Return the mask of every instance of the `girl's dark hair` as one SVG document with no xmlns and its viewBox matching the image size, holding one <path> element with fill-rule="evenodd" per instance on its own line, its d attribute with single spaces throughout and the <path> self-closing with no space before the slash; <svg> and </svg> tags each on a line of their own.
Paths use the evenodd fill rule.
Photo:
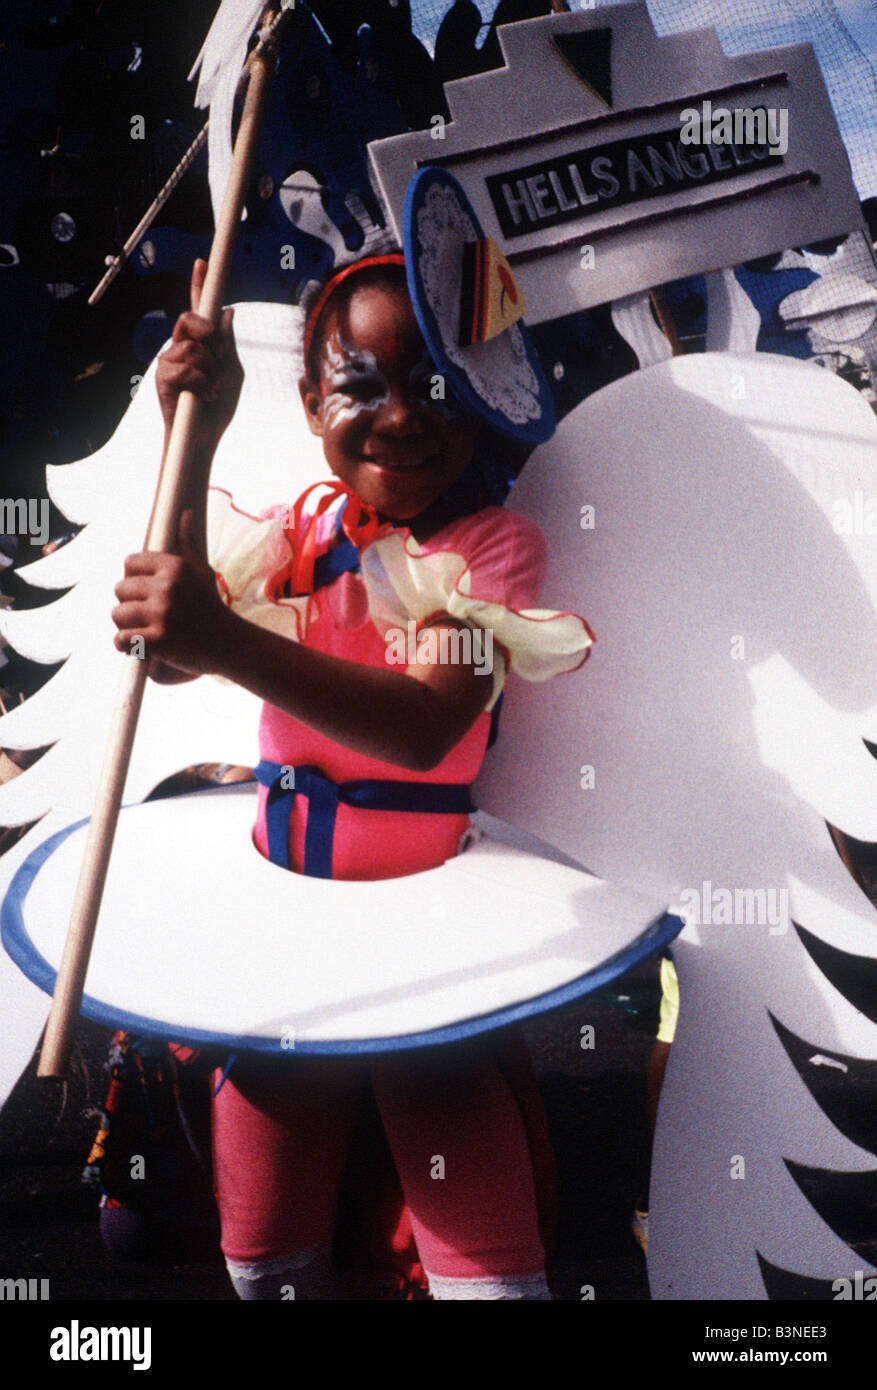
<svg viewBox="0 0 877 1390">
<path fill-rule="evenodd" d="M 342 279 L 322 305 L 310 329 L 310 338 L 307 344 L 304 364 L 306 373 L 311 383 L 319 380 L 319 355 L 324 339 L 330 315 L 338 316 L 345 313 L 355 292 L 361 288 L 370 288 L 390 281 L 405 288 L 406 282 L 404 265 L 387 261 L 365 266 L 359 271 Z M 318 304 L 323 290 L 314 297 L 314 303 Z"/>
</svg>

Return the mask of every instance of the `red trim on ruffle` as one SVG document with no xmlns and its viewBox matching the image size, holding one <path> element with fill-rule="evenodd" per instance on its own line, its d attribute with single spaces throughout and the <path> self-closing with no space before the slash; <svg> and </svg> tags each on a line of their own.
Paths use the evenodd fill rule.
<svg viewBox="0 0 877 1390">
<path fill-rule="evenodd" d="M 490 604 L 503 609 L 526 622 L 542 623 L 555 621 L 559 618 L 571 617 L 577 620 L 585 630 L 591 644 L 596 642 L 596 637 L 586 620 L 579 614 L 566 610 L 552 610 L 544 617 L 537 617 L 495 600 L 479 599 L 476 595 L 464 593 L 460 587 L 460 581 L 466 573 L 471 573 L 471 566 L 464 555 L 452 549 L 424 550 L 413 536 L 409 528 L 394 528 L 393 534 L 403 534 L 405 554 L 412 559 L 428 559 L 435 555 L 449 555 L 462 561 L 463 569 L 454 584 L 454 593 L 459 595 L 464 602 L 474 602 Z M 578 670 L 588 658 L 590 651 L 588 647 L 577 665 L 569 670 Z M 412 552 L 407 545 L 410 538 L 418 547 L 419 553 Z M 447 613 L 448 618 L 458 621 L 453 614 Z M 425 623 L 433 619 L 428 618 L 421 621 Z"/>
<path fill-rule="evenodd" d="M 465 556 L 453 548 L 425 550 L 414 537 L 409 527 L 395 527 L 386 522 L 361 549 L 366 549 L 377 540 L 384 539 L 391 535 L 402 535 L 405 555 L 414 560 L 426 560 L 434 556 L 450 556 L 462 562 L 461 572 L 454 584 L 453 592 L 466 602 L 492 603 L 526 622 L 546 623 L 567 617 L 575 618 L 582 626 L 591 644 L 596 643 L 597 639 L 586 619 L 579 614 L 568 610 L 551 610 L 545 617 L 536 617 L 496 601 L 478 599 L 476 595 L 464 593 L 460 587 L 460 581 L 464 575 L 471 572 L 471 565 Z M 265 597 L 277 606 L 284 606 L 292 600 L 278 596 L 277 590 L 292 576 L 294 561 L 293 556 L 289 563 L 265 581 Z M 353 491 L 337 481 L 327 479 L 312 485 L 300 496 L 293 508 L 293 516 L 301 514 L 300 505 L 306 495 L 318 486 L 327 486 L 333 489 L 332 501 L 345 492 L 356 501 L 364 512 L 375 514 Z M 235 512 L 258 523 L 267 519 L 254 516 L 235 505 L 232 495 L 227 490 L 219 487 L 210 488 L 226 496 Z M 590 647 L 585 650 L 577 664 L 559 675 L 571 673 L 581 668 L 590 655 Z M 513 662 L 503 644 L 497 642 L 504 653 L 508 670 L 513 670 Z M 418 623 L 417 631 L 435 615 Z M 416 552 L 409 548 L 409 540 L 418 548 Z M 294 596 L 308 598 L 308 593 Z M 447 617 L 457 621 L 451 613 Z M 287 534 L 293 528 L 286 526 Z"/>
<path fill-rule="evenodd" d="M 227 607 L 231 607 L 233 602 L 230 590 L 226 580 L 220 571 L 214 570 L 216 581 L 222 598 Z"/>
</svg>

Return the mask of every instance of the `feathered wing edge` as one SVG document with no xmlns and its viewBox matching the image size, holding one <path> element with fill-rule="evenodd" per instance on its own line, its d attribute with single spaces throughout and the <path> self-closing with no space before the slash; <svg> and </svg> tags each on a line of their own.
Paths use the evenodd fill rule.
<svg viewBox="0 0 877 1390">
<path fill-rule="evenodd" d="M 210 108 L 208 135 L 209 172 L 208 177 L 215 222 L 218 219 L 232 158 L 232 121 L 235 95 L 247 53 L 249 40 L 260 19 L 264 6 L 263 0 L 223 0 L 189 76 L 190 80 L 197 75 L 199 80 L 195 96 L 195 107 Z"/>
<path fill-rule="evenodd" d="M 19 571 L 34 586 L 68 591 L 38 609 L 0 612 L 0 631 L 23 656 L 44 664 L 63 663 L 30 699 L 0 718 L 0 747 L 48 750 L 30 767 L 0 788 L 0 826 L 35 826 L 0 861 L 0 895 L 4 894 L 17 864 L 54 830 L 90 814 L 98 784 L 105 743 L 124 658 L 112 645 L 113 586 L 123 572 L 125 555 L 141 549 L 157 481 L 163 429 L 153 384 L 153 364 L 109 442 L 91 457 L 47 471 L 49 491 L 63 514 L 84 528 L 71 543 Z M 309 483 L 327 473 L 322 453 L 295 404 L 302 326 L 301 310 L 277 304 L 236 305 L 235 335 L 246 378 L 241 403 L 216 456 L 212 477 L 251 511 L 294 498 Z M 202 680 L 174 688 L 148 684 L 125 792 L 126 802 L 138 802 L 164 777 L 196 762 L 219 761 L 252 765 L 257 759 L 258 701 L 238 687 Z M 50 1003 L 0 952 L 0 1013 L 4 1021 L 4 1045 L 0 1067 L 0 1104 L 5 1099 L 32 1054 Z"/>
</svg>

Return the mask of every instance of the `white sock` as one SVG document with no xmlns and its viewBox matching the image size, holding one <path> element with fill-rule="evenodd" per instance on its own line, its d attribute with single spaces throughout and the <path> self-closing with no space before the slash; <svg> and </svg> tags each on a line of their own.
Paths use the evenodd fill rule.
<svg viewBox="0 0 877 1390">
<path fill-rule="evenodd" d="M 244 1301 L 288 1300 L 335 1301 L 344 1297 L 332 1266 L 329 1246 L 319 1246 L 290 1255 L 259 1261 L 246 1262 L 225 1260 L 232 1284 L 239 1298 Z"/>
<path fill-rule="evenodd" d="M 434 1300 L 440 1301 L 455 1300 L 551 1300 L 551 1295 L 543 1273 L 480 1277 L 449 1277 L 433 1275 L 427 1271 L 430 1292 Z"/>
</svg>

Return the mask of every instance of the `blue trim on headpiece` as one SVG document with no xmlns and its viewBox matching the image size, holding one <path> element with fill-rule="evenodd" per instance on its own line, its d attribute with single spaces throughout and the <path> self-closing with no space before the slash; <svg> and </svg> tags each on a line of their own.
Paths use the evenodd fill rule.
<svg viewBox="0 0 877 1390">
<path fill-rule="evenodd" d="M 520 333 L 527 358 L 536 378 L 540 413 L 538 418 L 521 423 L 514 421 L 501 411 L 490 406 L 471 384 L 467 372 L 447 356 L 444 338 L 434 311 L 427 297 L 420 269 L 420 240 L 418 216 L 429 189 L 435 182 L 451 188 L 461 208 L 471 220 L 477 237 L 483 237 L 481 225 L 459 182 L 444 167 L 427 166 L 413 175 L 407 187 L 402 219 L 407 283 L 412 306 L 429 353 L 438 371 L 446 377 L 454 393 L 479 418 L 501 433 L 525 444 L 539 444 L 550 438 L 557 426 L 553 396 L 524 322 L 519 321 L 511 327 Z M 492 350 L 490 342 L 480 345 L 481 354 L 489 354 Z M 454 285 L 451 292 L 459 293 L 459 285 Z"/>
</svg>

